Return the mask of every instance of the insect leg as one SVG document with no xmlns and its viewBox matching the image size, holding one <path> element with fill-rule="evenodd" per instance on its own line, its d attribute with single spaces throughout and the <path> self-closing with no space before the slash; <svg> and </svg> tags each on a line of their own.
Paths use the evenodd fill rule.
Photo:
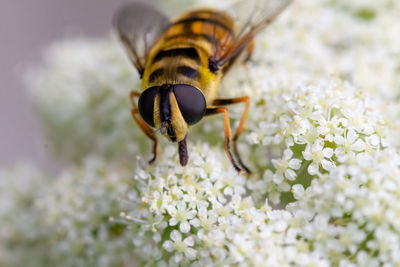
<svg viewBox="0 0 400 267">
<path fill-rule="evenodd" d="M 237 141 L 243 129 L 246 119 L 247 115 L 250 105 L 250 100 L 248 96 L 243 96 L 245 97 L 241 97 L 229 99 L 215 99 L 212 104 L 218 106 L 229 105 L 243 102 L 246 104 L 238 127 L 233 138 L 233 141 L 234 153 L 241 167 L 249 174 L 251 174 L 251 170 L 242 162 L 239 152 L 237 148 Z"/>
<path fill-rule="evenodd" d="M 133 98 L 135 97 L 139 97 L 140 93 L 133 91 L 131 91 L 130 95 L 130 99 L 133 106 L 133 109 L 131 110 L 132 116 L 135 121 L 140 128 L 153 142 L 153 157 L 149 162 L 150 164 L 154 162 L 155 161 L 157 157 L 158 145 L 158 141 L 156 136 L 152 128 L 146 124 L 146 123 L 141 117 L 136 103 Z"/>
<path fill-rule="evenodd" d="M 134 108 L 138 109 L 137 106 L 136 102 L 134 100 L 135 97 L 140 97 L 140 93 L 135 91 L 131 91 L 130 94 L 130 99 L 131 103 Z"/>
<path fill-rule="evenodd" d="M 250 60 L 255 47 L 255 44 L 254 39 L 247 45 L 246 50 L 248 51 L 246 51 L 247 53 L 245 59 L 244 57 L 244 62 L 248 62 Z"/>
<path fill-rule="evenodd" d="M 228 113 L 226 108 L 224 107 L 218 107 L 216 108 L 207 108 L 206 111 L 205 115 L 207 116 L 217 114 L 219 113 L 223 113 L 224 117 L 224 124 L 225 144 L 225 150 L 229 159 L 231 162 L 236 171 L 240 174 L 243 172 L 234 160 L 234 159 L 230 150 L 231 130 L 230 125 Z"/>
</svg>

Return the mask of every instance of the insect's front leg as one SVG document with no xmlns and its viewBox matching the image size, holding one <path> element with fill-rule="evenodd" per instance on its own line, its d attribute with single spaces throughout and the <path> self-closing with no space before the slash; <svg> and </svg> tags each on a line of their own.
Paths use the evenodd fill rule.
<svg viewBox="0 0 400 267">
<path fill-rule="evenodd" d="M 241 97 L 229 99 L 216 99 L 213 101 L 213 105 L 218 106 L 230 105 L 233 104 L 245 102 L 245 108 L 242 114 L 242 116 L 239 125 L 236 130 L 235 134 L 233 138 L 233 145 L 235 157 L 237 158 L 238 162 L 243 169 L 249 174 L 251 174 L 251 170 L 242 162 L 237 146 L 237 141 L 239 137 L 242 132 L 246 119 L 250 105 L 250 101 L 249 97 L 245 96 Z"/>
<path fill-rule="evenodd" d="M 236 171 L 240 174 L 244 171 L 237 165 L 237 164 L 232 156 L 232 154 L 230 150 L 231 130 L 230 125 L 228 113 L 226 108 L 224 107 L 218 107 L 214 108 L 207 108 L 205 114 L 206 116 L 223 113 L 224 117 L 224 125 L 225 145 L 225 150 L 229 159 L 231 162 Z"/>
<path fill-rule="evenodd" d="M 130 99 L 133 107 L 131 111 L 132 115 L 133 118 L 142 131 L 153 141 L 153 157 L 149 162 L 150 164 L 154 162 L 155 161 L 157 157 L 158 145 L 158 141 L 156 136 L 155 133 L 151 127 L 147 125 L 147 124 L 142 118 L 140 115 L 136 102 L 134 100 L 135 97 L 139 97 L 140 93 L 139 92 L 131 91 L 130 95 Z"/>
</svg>

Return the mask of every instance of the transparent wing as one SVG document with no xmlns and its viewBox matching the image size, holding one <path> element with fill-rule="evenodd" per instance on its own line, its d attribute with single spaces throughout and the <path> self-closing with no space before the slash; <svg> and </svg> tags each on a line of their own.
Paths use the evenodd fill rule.
<svg viewBox="0 0 400 267">
<path fill-rule="evenodd" d="M 140 3 L 132 3 L 122 7 L 116 14 L 114 18 L 114 24 L 122 41 L 126 48 L 131 59 L 138 71 L 141 76 L 144 70 L 148 53 L 154 43 L 160 35 L 169 25 L 169 19 L 154 8 L 148 5 Z"/>
<path fill-rule="evenodd" d="M 233 42 L 227 42 L 228 45 L 222 49 L 223 52 L 218 55 L 215 59 L 219 67 L 222 66 L 228 62 L 233 57 L 237 55 L 244 50 L 246 46 L 250 43 L 255 36 L 257 34 L 275 20 L 275 18 L 294 0 L 241 0 L 232 6 L 227 10 L 225 12 L 231 15 L 238 30 Z"/>
</svg>

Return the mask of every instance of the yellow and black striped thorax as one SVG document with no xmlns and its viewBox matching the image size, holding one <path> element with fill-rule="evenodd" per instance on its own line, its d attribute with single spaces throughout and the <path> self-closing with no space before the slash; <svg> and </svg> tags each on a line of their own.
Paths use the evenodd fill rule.
<svg viewBox="0 0 400 267">
<path fill-rule="evenodd" d="M 233 41 L 234 33 L 234 24 L 232 19 L 228 14 L 218 11 L 210 9 L 201 9 L 187 12 L 174 19 L 169 26 L 158 39 L 149 53 L 143 75 L 142 91 L 152 86 L 167 84 L 187 84 L 196 87 L 202 91 L 208 104 L 214 97 L 223 73 L 210 70 L 209 63 L 209 58 L 216 53 L 221 52 L 222 46 L 228 46 Z"/>
</svg>

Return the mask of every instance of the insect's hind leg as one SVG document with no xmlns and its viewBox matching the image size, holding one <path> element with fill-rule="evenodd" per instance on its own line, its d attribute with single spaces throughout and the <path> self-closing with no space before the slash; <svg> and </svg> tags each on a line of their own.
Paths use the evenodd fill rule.
<svg viewBox="0 0 400 267">
<path fill-rule="evenodd" d="M 154 162 L 155 161 L 157 157 L 158 147 L 158 141 L 156 136 L 152 128 L 146 124 L 146 122 L 141 118 L 136 102 L 134 101 L 134 97 L 139 97 L 140 93 L 131 90 L 130 95 L 130 99 L 133 107 L 131 111 L 132 116 L 135 121 L 140 128 L 146 135 L 149 138 L 153 141 L 153 157 L 149 162 L 150 164 Z"/>
<path fill-rule="evenodd" d="M 237 146 L 237 141 L 243 129 L 246 119 L 250 105 L 250 100 L 248 96 L 243 96 L 245 97 L 241 97 L 229 99 L 215 99 L 212 104 L 216 106 L 222 106 L 245 102 L 245 108 L 242 114 L 242 116 L 239 125 L 236 130 L 235 134 L 233 138 L 233 145 L 235 157 L 237 158 L 239 164 L 242 168 L 244 170 L 249 174 L 251 174 L 252 173 L 250 169 L 242 162 Z"/>
<path fill-rule="evenodd" d="M 246 46 L 246 51 L 247 53 L 245 59 L 244 57 L 244 62 L 248 62 L 250 60 L 252 55 L 254 51 L 255 45 L 254 39 L 252 39 L 250 43 Z"/>
</svg>

